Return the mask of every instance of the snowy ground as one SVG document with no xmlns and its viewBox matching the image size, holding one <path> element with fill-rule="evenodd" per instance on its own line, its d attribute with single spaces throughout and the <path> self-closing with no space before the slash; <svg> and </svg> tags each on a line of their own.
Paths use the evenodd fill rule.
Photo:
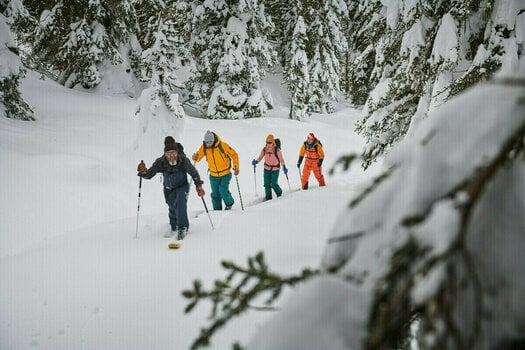
<svg viewBox="0 0 525 350">
<path fill-rule="evenodd" d="M 337 214 L 370 177 L 355 166 L 348 172 L 328 177 L 326 173 L 340 155 L 350 152 L 360 152 L 363 142 L 352 130 L 359 112 L 339 105 L 339 111 L 331 115 L 315 116 L 303 122 L 287 120 L 287 108 L 277 105 L 268 118 L 239 121 L 213 121 L 186 117 L 181 141 L 188 155 L 197 150 L 207 129 L 214 131 L 239 152 L 241 173 L 238 178 L 245 210 L 241 210 L 240 200 L 235 181 L 230 186 L 236 203 L 232 212 L 211 212 L 214 231 L 192 186 L 189 200 L 190 232 L 181 250 L 167 250 L 168 239 L 162 237 L 167 228 L 167 208 L 163 200 L 159 176 L 143 183 L 138 238 L 135 238 L 138 185 L 136 167 L 141 158 L 149 166 L 162 152 L 164 135 L 159 134 L 150 142 L 159 144 L 156 153 L 132 147 L 138 135 L 138 120 L 134 117 L 135 101 L 125 96 L 104 96 L 69 90 L 31 74 L 23 86 L 24 97 L 36 110 L 37 123 L 0 119 L 0 158 L 3 164 L 0 179 L 0 349 L 187 349 L 206 321 L 209 309 L 202 304 L 188 316 L 182 312 L 186 302 L 180 293 L 199 277 L 206 287 L 224 274 L 219 262 L 225 259 L 244 264 L 248 257 L 263 249 L 271 269 L 284 273 L 295 273 L 306 266 L 317 267 L 327 237 Z M 280 183 L 286 194 L 281 198 L 263 203 L 262 167 L 257 167 L 256 178 L 250 163 L 258 154 L 269 132 L 282 139 L 283 154 L 289 168 L 290 188 L 281 172 Z M 313 131 L 321 139 L 327 157 L 324 166 L 328 187 L 318 188 L 312 174 L 310 191 L 298 191 L 300 180 L 296 165 L 299 148 L 308 133 Z M 251 312 L 231 323 L 212 340 L 212 349 L 226 349 L 236 340 L 245 345 L 257 329 L 273 313 Z M 206 202 L 211 209 L 205 161 L 196 165 L 205 182 Z M 269 80 L 276 103 L 283 100 L 283 88 Z M 288 291 L 283 299 L 291 297 L 294 291 Z"/>
</svg>

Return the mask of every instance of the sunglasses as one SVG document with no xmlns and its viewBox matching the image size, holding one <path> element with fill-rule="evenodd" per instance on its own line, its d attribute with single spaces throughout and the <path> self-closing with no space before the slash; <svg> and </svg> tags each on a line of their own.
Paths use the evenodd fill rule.
<svg viewBox="0 0 525 350">
<path fill-rule="evenodd" d="M 266 144 L 272 144 L 272 142 L 266 142 Z"/>
<path fill-rule="evenodd" d="M 177 151 L 171 150 L 173 151 L 169 151 L 165 152 L 165 155 L 168 156 L 175 156 L 177 155 Z"/>
<path fill-rule="evenodd" d="M 213 141 L 205 141 L 206 146 L 207 145 L 209 145 L 213 144 Z"/>
</svg>

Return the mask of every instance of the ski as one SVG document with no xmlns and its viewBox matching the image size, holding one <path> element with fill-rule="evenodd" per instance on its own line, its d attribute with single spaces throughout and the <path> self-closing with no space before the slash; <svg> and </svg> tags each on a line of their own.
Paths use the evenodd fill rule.
<svg viewBox="0 0 525 350">
<path fill-rule="evenodd" d="M 169 242 L 168 248 L 171 249 L 179 249 L 182 245 L 182 240 L 176 240 L 174 241 L 170 243 Z"/>
</svg>

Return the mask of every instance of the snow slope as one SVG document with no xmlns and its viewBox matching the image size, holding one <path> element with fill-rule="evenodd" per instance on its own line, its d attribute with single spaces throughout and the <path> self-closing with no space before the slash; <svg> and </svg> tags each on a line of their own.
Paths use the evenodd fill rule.
<svg viewBox="0 0 525 350">
<path fill-rule="evenodd" d="M 336 216 L 371 174 L 363 174 L 357 165 L 348 172 L 327 176 L 327 172 L 341 154 L 361 151 L 364 142 L 352 132 L 359 111 L 339 106 L 340 110 L 332 115 L 318 115 L 301 122 L 286 119 L 288 110 L 277 105 L 268 118 L 234 121 L 227 121 L 186 118 L 181 141 L 188 155 L 197 150 L 207 129 L 215 131 L 239 153 L 241 165 L 238 179 L 245 211 L 241 210 L 240 200 L 235 180 L 229 185 L 236 203 L 232 212 L 210 212 L 216 230 L 213 230 L 193 187 L 189 196 L 190 232 L 181 250 L 167 250 L 168 239 L 162 237 L 169 226 L 159 176 L 143 183 L 138 235 L 135 239 L 138 189 L 137 165 L 141 158 L 149 165 L 162 153 L 163 135 L 159 133 L 150 139 L 151 144 L 158 144 L 158 151 L 148 151 L 152 147 L 132 148 L 138 134 L 139 122 L 134 116 L 136 102 L 126 96 L 107 96 L 69 90 L 30 73 L 22 86 L 24 97 L 35 110 L 36 123 L 0 119 L 0 156 L 3 170 L 0 177 L 0 349 L 187 349 L 206 321 L 209 309 L 202 305 L 189 315 L 182 313 L 186 302 L 180 293 L 199 277 L 206 288 L 224 274 L 219 262 L 226 259 L 244 264 L 248 257 L 263 249 L 271 269 L 283 273 L 295 273 L 307 266 L 317 267 L 327 236 Z M 279 181 L 286 194 L 281 198 L 263 203 L 262 167 L 257 167 L 255 177 L 250 161 L 258 155 L 268 132 L 282 139 L 283 154 L 289 170 L 290 188 L 282 171 Z M 311 130 L 322 140 L 327 157 L 324 164 L 328 187 L 318 188 L 312 174 L 309 191 L 297 191 L 300 181 L 296 163 L 300 145 Z M 236 339 L 244 345 L 272 312 L 251 312 L 231 323 L 213 339 L 211 349 L 227 349 Z M 209 183 L 204 160 L 196 166 L 205 181 L 206 202 L 211 209 Z M 270 89 L 282 102 L 282 88 L 270 81 Z M 281 302 L 292 294 L 288 290 Z"/>
</svg>

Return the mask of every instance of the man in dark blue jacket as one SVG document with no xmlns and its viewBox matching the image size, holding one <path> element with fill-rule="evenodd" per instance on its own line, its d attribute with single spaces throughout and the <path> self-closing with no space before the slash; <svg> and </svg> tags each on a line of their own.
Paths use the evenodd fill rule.
<svg viewBox="0 0 525 350">
<path fill-rule="evenodd" d="M 205 195 L 202 186 L 203 182 L 200 177 L 197 170 L 183 153 L 179 153 L 179 146 L 173 141 L 166 139 L 163 156 L 155 160 L 151 167 L 147 169 L 145 164 L 141 162 L 138 167 L 138 175 L 146 179 L 151 179 L 158 173 L 163 173 L 164 196 L 169 208 L 169 219 L 172 231 L 168 231 L 165 237 L 169 237 L 174 236 L 177 232 L 179 240 L 184 238 L 187 233 L 189 227 L 189 223 L 187 211 L 187 199 L 189 191 L 189 184 L 187 178 L 187 173 L 191 176 L 196 186 L 197 195 L 201 197 Z"/>
</svg>

